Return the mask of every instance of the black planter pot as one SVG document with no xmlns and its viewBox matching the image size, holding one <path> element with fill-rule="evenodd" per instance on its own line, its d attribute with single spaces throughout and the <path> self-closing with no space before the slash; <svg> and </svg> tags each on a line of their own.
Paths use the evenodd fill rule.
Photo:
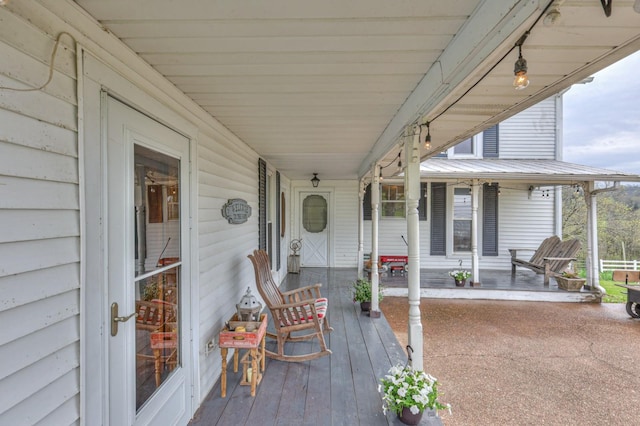
<svg viewBox="0 0 640 426">
<path fill-rule="evenodd" d="M 455 280 L 455 285 L 458 287 L 464 287 L 466 283 L 466 280 Z"/>
<path fill-rule="evenodd" d="M 423 415 L 423 411 L 421 411 L 416 414 L 414 414 L 411 412 L 409 407 L 403 407 L 402 411 L 398 415 L 401 422 L 408 425 L 417 425 L 420 421 Z"/>
<path fill-rule="evenodd" d="M 369 312 L 371 308 L 371 301 L 366 301 L 364 302 L 360 302 L 360 306 L 362 311 L 365 312 Z"/>
</svg>

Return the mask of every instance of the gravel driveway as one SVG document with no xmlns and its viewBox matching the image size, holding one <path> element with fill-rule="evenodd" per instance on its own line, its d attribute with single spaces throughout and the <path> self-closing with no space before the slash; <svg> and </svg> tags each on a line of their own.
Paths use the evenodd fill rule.
<svg viewBox="0 0 640 426">
<path fill-rule="evenodd" d="M 424 337 L 424 369 L 439 379 L 443 401 L 453 404 L 453 415 L 440 412 L 445 426 L 456 425 L 634 425 L 640 423 L 640 320 L 628 317 L 623 304 L 598 304 L 488 301 L 422 299 L 421 308 Z M 401 343 L 406 345 L 407 335 L 408 307 L 406 298 L 386 297 L 380 307 Z"/>
</svg>

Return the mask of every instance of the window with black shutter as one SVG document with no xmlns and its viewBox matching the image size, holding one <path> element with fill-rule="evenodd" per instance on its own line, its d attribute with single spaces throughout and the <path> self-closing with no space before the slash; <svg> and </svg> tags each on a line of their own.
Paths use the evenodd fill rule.
<svg viewBox="0 0 640 426">
<path fill-rule="evenodd" d="M 371 184 L 368 184 L 365 189 L 365 191 L 363 199 L 363 220 L 372 220 L 371 196 Z"/>
<path fill-rule="evenodd" d="M 492 185 L 484 184 L 483 189 L 483 248 L 482 252 L 483 256 L 498 256 L 498 184 L 494 183 Z"/>
<path fill-rule="evenodd" d="M 499 142 L 498 125 L 494 125 L 494 126 L 488 129 L 483 132 L 483 157 L 489 158 L 493 157 L 495 158 L 499 157 Z"/>
<path fill-rule="evenodd" d="M 421 190 L 418 208 L 419 216 L 419 220 L 426 221 L 427 219 L 427 183 L 421 183 Z M 363 198 L 363 220 L 372 220 L 371 197 L 371 186 L 370 184 L 366 186 L 365 191 Z"/>
<path fill-rule="evenodd" d="M 430 255 L 446 255 L 446 192 L 447 188 L 446 183 L 431 183 L 431 230 Z"/>
<path fill-rule="evenodd" d="M 259 246 L 258 244 L 259 249 L 263 250 L 267 250 L 267 176 L 266 162 L 262 159 L 259 159 L 258 165 L 259 179 L 258 206 Z"/>
</svg>

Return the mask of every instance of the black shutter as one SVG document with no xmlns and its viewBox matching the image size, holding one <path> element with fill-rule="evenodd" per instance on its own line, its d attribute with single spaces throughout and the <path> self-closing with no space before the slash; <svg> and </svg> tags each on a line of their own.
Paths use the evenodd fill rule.
<svg viewBox="0 0 640 426">
<path fill-rule="evenodd" d="M 498 256 L 498 183 L 493 183 L 492 185 L 484 184 L 483 189 L 483 245 L 482 252 L 483 256 Z"/>
<path fill-rule="evenodd" d="M 372 220 L 371 196 L 371 184 L 368 184 L 365 189 L 365 191 L 363 199 L 363 220 Z"/>
<path fill-rule="evenodd" d="M 446 183 L 431 183 L 431 236 L 430 240 L 431 255 L 446 255 L 446 190 L 447 188 Z"/>
<path fill-rule="evenodd" d="M 483 133 L 483 157 L 490 158 L 492 157 L 495 158 L 499 157 L 499 142 L 498 125 L 494 125 L 492 128 L 486 129 Z"/>
<path fill-rule="evenodd" d="M 267 226 L 266 195 L 267 197 L 266 190 L 267 179 L 266 172 L 266 163 L 263 159 L 259 159 L 258 167 L 259 175 L 258 207 L 259 244 L 258 248 L 265 251 L 267 248 Z"/>
<path fill-rule="evenodd" d="M 424 221 L 428 220 L 427 219 L 427 183 L 420 183 L 420 197 L 418 206 L 419 220 Z"/>
<path fill-rule="evenodd" d="M 276 170 L 276 234 L 276 270 L 279 271 L 280 270 L 281 256 L 281 246 L 280 242 L 281 228 L 281 215 L 285 213 L 281 211 L 280 195 L 281 191 L 280 184 L 281 179 L 280 172 Z"/>
</svg>

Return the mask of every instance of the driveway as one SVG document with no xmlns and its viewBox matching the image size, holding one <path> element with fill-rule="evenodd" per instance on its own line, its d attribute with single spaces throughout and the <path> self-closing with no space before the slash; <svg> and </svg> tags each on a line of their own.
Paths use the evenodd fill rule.
<svg viewBox="0 0 640 426">
<path fill-rule="evenodd" d="M 424 341 L 424 365 L 426 371 L 438 378 L 443 395 L 441 399 L 453 405 L 453 415 L 441 412 L 444 425 L 637 425 L 640 418 L 640 320 L 630 318 L 626 313 L 624 304 L 557 303 L 422 299 L 421 306 Z M 408 306 L 406 298 L 386 297 L 380 307 L 403 347 L 407 339 Z"/>
</svg>

